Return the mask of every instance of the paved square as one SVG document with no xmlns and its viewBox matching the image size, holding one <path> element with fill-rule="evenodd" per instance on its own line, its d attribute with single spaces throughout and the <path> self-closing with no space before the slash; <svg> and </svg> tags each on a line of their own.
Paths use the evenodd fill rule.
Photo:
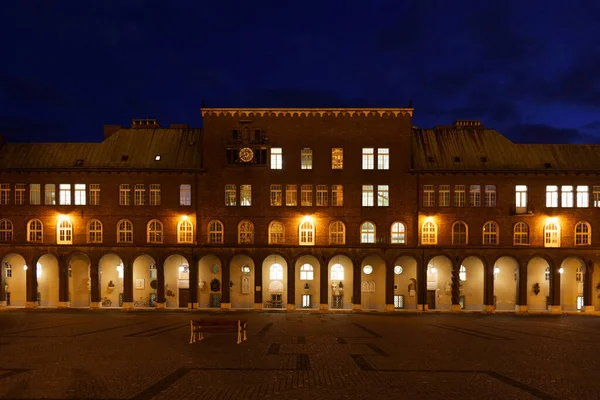
<svg viewBox="0 0 600 400">
<path fill-rule="evenodd" d="M 584 316 L 537 316 L 450 314 L 323 314 L 293 313 L 214 313 L 151 311 L 145 312 L 58 310 L 0 311 L 0 398 L 13 399 L 257 399 L 281 397 L 288 399 L 321 399 L 344 398 L 396 399 L 401 398 L 429 399 L 575 399 L 600 398 L 600 318 Z M 205 334 L 205 340 L 189 345 L 189 320 L 203 317 L 248 319 L 248 341 L 237 346 L 235 333 Z"/>
</svg>

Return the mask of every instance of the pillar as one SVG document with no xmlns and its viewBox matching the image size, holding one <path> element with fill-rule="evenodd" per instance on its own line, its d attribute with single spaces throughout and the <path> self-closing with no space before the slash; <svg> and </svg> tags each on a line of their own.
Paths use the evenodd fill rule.
<svg viewBox="0 0 600 400">
<path fill-rule="evenodd" d="M 594 267 L 593 262 L 590 260 L 585 263 L 584 269 L 583 284 L 584 307 L 583 310 L 585 312 L 594 312 L 595 308 L 593 302 L 594 291 L 593 282 L 593 273 Z"/>
<path fill-rule="evenodd" d="M 358 311 L 362 309 L 361 300 L 361 263 L 356 260 L 352 260 L 353 265 L 352 269 L 353 273 L 353 286 L 352 309 Z"/>
<path fill-rule="evenodd" d="M 231 310 L 230 288 L 230 284 L 231 278 L 230 280 L 231 272 L 230 274 L 231 266 L 231 259 L 229 259 L 222 269 L 221 295 L 221 310 Z"/>
<path fill-rule="evenodd" d="M 295 272 L 295 263 L 291 263 L 286 261 L 288 265 L 287 278 L 287 311 L 291 311 L 295 310 L 296 306 L 295 301 L 295 287 L 296 289 L 295 280 L 296 275 Z"/>
<path fill-rule="evenodd" d="M 123 309 L 133 309 L 133 264 L 128 260 L 123 260 L 123 274 Z"/>
<path fill-rule="evenodd" d="M 319 270 L 320 278 L 320 310 L 329 310 L 329 285 L 328 281 L 329 273 L 329 269 L 328 264 L 325 263 L 323 259 L 319 259 L 320 266 Z"/>
<path fill-rule="evenodd" d="M 452 290 L 451 299 L 452 303 L 451 308 L 452 311 L 461 311 L 460 304 L 460 283 L 459 274 L 460 264 L 460 260 L 457 258 L 452 264 Z"/>
<path fill-rule="evenodd" d="M 259 266 L 253 258 L 254 270 L 254 282 L 255 286 L 254 295 L 254 310 L 262 310 L 263 306 L 263 292 L 264 288 L 262 286 L 262 261 Z"/>
<path fill-rule="evenodd" d="M 164 268 L 165 258 L 161 258 L 156 260 L 157 276 L 157 296 L 156 309 L 163 309 L 166 307 L 165 286 L 165 266 Z"/>
<path fill-rule="evenodd" d="M 484 271 L 484 308 L 486 312 L 491 312 L 495 310 L 493 297 L 494 297 L 494 264 L 483 265 Z"/>
<path fill-rule="evenodd" d="M 194 253 L 190 259 L 189 274 L 189 298 L 188 309 L 198 309 L 198 258 Z"/>
<path fill-rule="evenodd" d="M 427 265 L 424 261 L 424 257 L 422 255 L 421 260 L 417 260 L 417 311 L 424 311 L 428 310 L 428 306 L 426 297 L 427 295 L 427 275 L 426 273 L 427 269 Z"/>
<path fill-rule="evenodd" d="M 58 308 L 66 308 L 70 306 L 69 291 L 69 261 L 66 256 L 62 255 L 58 255 L 58 270 L 59 278 L 58 276 L 59 288 L 59 299 Z"/>
<path fill-rule="evenodd" d="M 561 275 L 558 267 L 556 269 L 554 265 L 550 265 L 550 300 L 549 311 L 553 313 L 561 313 L 561 302 L 560 293 L 561 279 Z"/>
<path fill-rule="evenodd" d="M 37 262 L 40 257 L 34 257 L 27 260 L 27 264 L 28 268 L 26 271 L 26 299 L 25 308 L 33 308 L 37 307 L 37 295 L 38 289 L 36 269 Z"/>
<path fill-rule="evenodd" d="M 393 262 L 386 261 L 385 270 L 385 307 L 386 311 L 395 311 L 394 304 L 394 266 Z"/>
<path fill-rule="evenodd" d="M 5 289 L 6 281 L 6 268 L 4 264 L 1 264 L 0 267 L 0 307 L 5 307 L 7 306 L 6 301 L 6 287 Z"/>
<path fill-rule="evenodd" d="M 527 264 L 521 262 L 517 260 L 518 266 L 517 306 L 515 311 L 520 312 L 527 312 L 528 310 L 527 299 L 528 295 L 527 278 Z"/>
</svg>

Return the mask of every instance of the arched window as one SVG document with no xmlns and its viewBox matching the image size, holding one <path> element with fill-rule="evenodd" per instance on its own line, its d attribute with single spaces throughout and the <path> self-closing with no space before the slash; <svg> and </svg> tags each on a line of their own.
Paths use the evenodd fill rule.
<svg viewBox="0 0 600 400">
<path fill-rule="evenodd" d="M 283 268 L 281 265 L 276 263 L 277 264 L 272 264 L 270 268 L 270 280 L 283 280 Z"/>
<path fill-rule="evenodd" d="M 147 243 L 159 244 L 163 242 L 163 224 L 158 220 L 154 219 L 149 222 L 147 226 Z"/>
<path fill-rule="evenodd" d="M 312 265 L 308 264 L 305 264 L 301 266 L 300 271 L 300 280 L 314 280 L 314 270 Z"/>
<path fill-rule="evenodd" d="M 515 224 L 513 234 L 513 241 L 514 245 L 529 245 L 529 230 L 528 225 L 523 222 L 519 222 Z"/>
<path fill-rule="evenodd" d="M 466 281 L 467 274 L 466 269 L 462 264 L 459 269 L 459 280 L 462 281 Z"/>
<path fill-rule="evenodd" d="M 315 231 L 314 224 L 309 221 L 305 221 L 300 224 L 299 231 L 299 245 L 315 245 Z"/>
<path fill-rule="evenodd" d="M 188 220 L 184 219 L 179 222 L 177 228 L 177 233 L 178 243 L 185 244 L 193 244 L 193 227 L 192 223 Z"/>
<path fill-rule="evenodd" d="M 254 244 L 254 226 L 252 222 L 248 220 L 242 220 L 238 225 L 238 244 Z"/>
<path fill-rule="evenodd" d="M 483 229 L 483 244 L 490 245 L 494 245 L 498 244 L 498 223 L 491 221 L 489 221 L 484 224 Z"/>
<path fill-rule="evenodd" d="M 344 269 L 342 265 L 340 264 L 334 264 L 331 268 L 331 280 L 334 281 L 340 281 L 344 280 Z"/>
<path fill-rule="evenodd" d="M 224 227 L 221 222 L 217 220 L 209 221 L 208 228 L 208 243 L 215 244 L 222 244 L 224 241 Z"/>
<path fill-rule="evenodd" d="M 13 225 L 11 221 L 7 219 L 4 219 L 0 220 L 0 241 L 4 242 L 11 241 L 12 241 L 13 235 Z"/>
<path fill-rule="evenodd" d="M 394 244 L 404 244 L 406 243 L 405 238 L 406 229 L 404 224 L 400 222 L 394 222 L 391 227 L 391 243 Z"/>
<path fill-rule="evenodd" d="M 38 219 L 34 219 L 29 221 L 27 227 L 27 237 L 28 242 L 43 243 L 43 227 L 42 222 Z"/>
<path fill-rule="evenodd" d="M 426 245 L 433 245 L 437 244 L 437 225 L 432 221 L 426 221 L 422 226 L 421 244 Z"/>
<path fill-rule="evenodd" d="M 329 227 L 329 244 L 334 245 L 341 245 L 345 244 L 345 226 L 343 222 L 339 221 L 333 221 Z"/>
<path fill-rule="evenodd" d="M 554 222 L 549 222 L 551 223 L 546 224 L 544 228 L 544 247 L 560 247 L 560 228 L 559 224 Z"/>
<path fill-rule="evenodd" d="M 120 220 L 117 225 L 117 243 L 133 243 L 133 225 L 131 221 L 127 220 Z"/>
<path fill-rule="evenodd" d="M 452 245 L 466 245 L 468 240 L 468 226 L 463 221 L 458 221 L 453 224 L 452 229 Z"/>
<path fill-rule="evenodd" d="M 585 222 L 578 222 L 575 227 L 575 245 L 580 246 L 591 245 L 591 227 L 589 223 Z"/>
<path fill-rule="evenodd" d="M 268 231 L 269 236 L 268 243 L 271 244 L 285 244 L 284 228 L 284 224 L 278 221 L 273 221 L 269 224 Z"/>
<path fill-rule="evenodd" d="M 102 223 L 98 220 L 94 219 L 90 220 L 87 226 L 87 243 L 102 243 L 102 236 L 103 230 Z"/>
<path fill-rule="evenodd" d="M 57 244 L 72 244 L 72 224 L 69 220 L 63 219 L 65 220 L 60 220 L 57 226 Z"/>
<path fill-rule="evenodd" d="M 375 226 L 372 222 L 368 221 L 365 221 L 361 226 L 361 243 L 375 243 Z"/>
</svg>

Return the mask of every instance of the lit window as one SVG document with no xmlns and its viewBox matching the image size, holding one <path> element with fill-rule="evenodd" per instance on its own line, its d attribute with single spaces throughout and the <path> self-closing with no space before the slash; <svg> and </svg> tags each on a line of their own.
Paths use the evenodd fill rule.
<svg viewBox="0 0 600 400">
<path fill-rule="evenodd" d="M 301 150 L 301 169 L 312 169 L 313 159 L 312 149 L 308 148 L 305 148 Z"/>
<path fill-rule="evenodd" d="M 479 185 L 471 185 L 469 191 L 469 206 L 472 207 L 480 207 L 481 205 L 481 186 Z"/>
<path fill-rule="evenodd" d="M 160 155 L 156 155 L 155 157 L 155 161 L 160 161 L 161 160 L 161 156 Z"/>
<path fill-rule="evenodd" d="M 593 200 L 593 207 L 600 207 L 600 186 L 593 186 L 593 194 L 592 192 Z"/>
<path fill-rule="evenodd" d="M 312 198 L 313 196 L 312 185 L 301 185 L 301 206 L 312 206 Z"/>
<path fill-rule="evenodd" d="M 331 268 L 331 280 L 334 281 L 343 281 L 344 279 L 344 269 L 342 265 L 340 264 L 334 264 Z"/>
<path fill-rule="evenodd" d="M 403 267 L 399 265 L 398 265 L 394 267 L 394 273 L 397 275 L 401 275 L 403 272 Z"/>
<path fill-rule="evenodd" d="M 466 193 L 465 185 L 455 185 L 454 190 L 454 206 L 457 207 L 464 207 L 465 205 L 465 196 L 466 198 L 465 191 Z"/>
<path fill-rule="evenodd" d="M 399 222 L 394 222 L 391 227 L 391 243 L 394 244 L 405 244 L 405 237 L 406 231 L 405 226 L 403 223 Z"/>
<path fill-rule="evenodd" d="M 43 229 L 42 222 L 37 219 L 29 221 L 27 228 L 28 232 L 27 233 L 28 242 L 41 243 L 43 242 Z"/>
<path fill-rule="evenodd" d="M 134 189 L 134 201 L 135 205 L 145 205 L 145 201 L 146 193 L 144 184 L 135 184 Z"/>
<path fill-rule="evenodd" d="M 89 205 L 100 205 L 100 184 L 90 184 L 89 187 L 89 192 L 90 190 L 89 197 Z"/>
<path fill-rule="evenodd" d="M 284 227 L 283 223 L 278 221 L 274 221 L 269 224 L 268 230 L 269 238 L 268 240 L 269 244 L 285 244 Z"/>
<path fill-rule="evenodd" d="M 364 274 L 369 275 L 373 272 L 373 267 L 370 265 L 365 265 L 363 268 L 363 270 Z"/>
<path fill-rule="evenodd" d="M 243 206 L 251 206 L 252 204 L 252 186 L 248 184 L 244 185 L 240 185 L 240 205 Z"/>
<path fill-rule="evenodd" d="M 117 243 L 133 243 L 133 226 L 131 221 L 127 220 L 120 220 L 117 225 Z"/>
<path fill-rule="evenodd" d="M 572 208 L 573 206 L 573 186 L 567 185 L 563 185 L 561 188 L 561 206 L 565 208 Z"/>
<path fill-rule="evenodd" d="M 578 222 L 575 227 L 575 245 L 580 246 L 590 245 L 591 243 L 590 238 L 591 228 L 589 223 L 585 222 Z"/>
<path fill-rule="evenodd" d="M 212 244 L 222 244 L 224 240 L 224 228 L 221 222 L 217 220 L 209 221 L 208 230 L 208 242 Z"/>
<path fill-rule="evenodd" d="M 577 193 L 577 197 L 576 202 L 578 208 L 585 208 L 589 207 L 589 187 L 587 186 L 577 186 L 576 189 Z"/>
<path fill-rule="evenodd" d="M 487 207 L 496 207 L 496 186 L 494 185 L 485 185 L 484 190 L 484 205 Z"/>
<path fill-rule="evenodd" d="M 550 270 L 548 266 L 545 270 L 545 281 L 549 281 L 550 279 Z"/>
<path fill-rule="evenodd" d="M 308 264 L 305 264 L 301 266 L 300 271 L 300 280 L 314 280 L 314 270 L 312 265 Z"/>
<path fill-rule="evenodd" d="M 442 207 L 446 207 L 450 206 L 450 185 L 440 185 L 439 188 L 439 206 Z"/>
<path fill-rule="evenodd" d="M 492 221 L 489 221 L 484 224 L 483 231 L 483 244 L 494 245 L 498 244 L 498 224 Z"/>
<path fill-rule="evenodd" d="M 466 274 L 466 269 L 462 264 L 459 269 L 459 280 L 462 281 L 466 281 L 467 273 Z"/>
<path fill-rule="evenodd" d="M 458 221 L 453 224 L 452 229 L 452 245 L 463 245 L 467 244 L 468 236 L 468 226 L 463 221 Z"/>
<path fill-rule="evenodd" d="M 313 223 L 309 221 L 305 221 L 300 224 L 299 231 L 299 245 L 315 245 L 315 228 Z"/>
<path fill-rule="evenodd" d="M 435 197 L 434 186 L 432 185 L 424 185 L 423 188 L 423 203 L 424 207 L 431 207 L 435 206 Z"/>
<path fill-rule="evenodd" d="M 576 268 L 576 282 L 583 282 L 583 271 L 581 266 Z"/>
<path fill-rule="evenodd" d="M 421 239 L 421 244 L 426 245 L 433 245 L 437 244 L 437 226 L 434 222 L 430 221 L 426 221 L 422 226 Z"/>
<path fill-rule="evenodd" d="M 270 270 L 269 279 L 271 280 L 283 280 L 283 267 L 279 264 L 274 264 L 270 266 Z"/>
<path fill-rule="evenodd" d="M 529 245 L 529 230 L 528 225 L 522 222 L 519 222 L 514 225 L 513 240 L 514 245 Z"/>
<path fill-rule="evenodd" d="M 516 185 L 515 188 L 515 199 L 516 213 L 525 213 L 527 210 L 527 189 L 528 189 L 526 185 Z"/>
<path fill-rule="evenodd" d="M 192 223 L 188 220 L 183 219 L 179 222 L 177 227 L 177 231 L 178 243 L 191 244 L 193 243 L 193 227 Z"/>
<path fill-rule="evenodd" d="M 544 247 L 560 247 L 560 226 L 556 223 L 551 222 L 546 224 L 544 228 Z"/>
<path fill-rule="evenodd" d="M 242 220 L 238 225 L 238 244 L 254 244 L 254 226 L 252 222 L 248 220 Z"/>
<path fill-rule="evenodd" d="M 59 187 L 59 204 L 62 205 L 71 205 L 71 184 L 60 184 Z"/>
<path fill-rule="evenodd" d="M 271 148 L 271 169 L 282 169 L 282 148 Z"/>
<path fill-rule="evenodd" d="M 88 243 L 102 243 L 102 230 L 103 232 L 102 223 L 98 220 L 92 220 L 88 223 L 87 230 Z"/>
<path fill-rule="evenodd" d="M 554 185 L 550 185 L 546 186 L 546 207 L 558 207 L 558 186 Z"/>
<path fill-rule="evenodd" d="M 332 148 L 332 169 L 343 169 L 343 148 Z"/>
<path fill-rule="evenodd" d="M 370 170 L 374 169 L 374 148 L 363 148 L 362 151 L 362 169 L 365 170 Z"/>
<path fill-rule="evenodd" d="M 297 185 L 286 185 L 286 206 L 297 206 Z"/>
<path fill-rule="evenodd" d="M 235 184 L 227 184 L 225 187 L 225 205 L 228 206 L 236 206 L 237 202 L 236 203 L 237 193 L 237 189 Z"/>
<path fill-rule="evenodd" d="M 40 205 L 41 203 L 41 185 L 39 184 L 30 184 L 30 197 L 29 204 L 32 205 Z"/>
<path fill-rule="evenodd" d="M 86 195 L 87 193 L 85 184 L 75 184 L 74 187 L 75 205 L 86 205 Z"/>
<path fill-rule="evenodd" d="M 163 239 L 163 224 L 158 220 L 154 219 L 149 222 L 147 226 L 147 242 L 153 244 L 158 244 L 162 243 Z"/>
<path fill-rule="evenodd" d="M 368 221 L 364 222 L 361 226 L 361 243 L 365 243 L 367 244 L 371 243 L 375 243 L 375 226 L 372 222 Z"/>
<path fill-rule="evenodd" d="M 25 201 L 26 184 L 18 183 L 20 184 L 15 184 L 15 205 L 23 205 Z"/>
<path fill-rule="evenodd" d="M 72 226 L 71 222 L 65 219 L 60 221 L 57 226 L 57 244 L 72 244 Z"/>
<path fill-rule="evenodd" d="M 159 184 L 150 184 L 150 197 L 149 201 L 151 206 L 160 206 L 161 204 L 161 185 Z"/>
<path fill-rule="evenodd" d="M 273 206 L 282 206 L 283 200 L 282 185 L 278 184 L 274 184 L 270 186 L 270 205 Z"/>
<path fill-rule="evenodd" d="M 1 183 L 3 184 L 0 184 L 0 205 L 8 205 L 10 200 L 10 184 L 5 183 Z"/>
<path fill-rule="evenodd" d="M 345 244 L 345 225 L 340 221 L 335 221 L 330 224 L 329 229 L 329 244 L 334 245 L 341 245 Z"/>
<path fill-rule="evenodd" d="M 343 186 L 341 185 L 332 185 L 331 190 L 331 206 L 343 206 Z"/>
<path fill-rule="evenodd" d="M 0 221 L 0 242 L 8 242 L 12 241 L 13 237 L 13 225 L 11 221 L 7 219 L 3 219 L 1 220 Z"/>
<path fill-rule="evenodd" d="M 378 206 L 382 207 L 386 207 L 389 206 L 389 186 L 387 185 L 378 185 L 377 192 Z"/>
<path fill-rule="evenodd" d="M 373 185 L 362 185 L 362 206 L 365 207 L 370 207 L 374 206 L 374 195 L 373 191 L 374 191 Z"/>
<path fill-rule="evenodd" d="M 328 189 L 327 185 L 316 185 L 316 205 L 319 206 L 327 206 L 328 204 Z"/>
<path fill-rule="evenodd" d="M 389 168 L 389 148 L 378 148 L 378 169 L 381 170 L 388 170 Z"/>
<path fill-rule="evenodd" d="M 189 184 L 181 184 L 180 187 L 180 205 L 183 206 L 191 206 L 191 185 Z"/>
<path fill-rule="evenodd" d="M 131 203 L 131 198 L 130 185 L 128 184 L 120 184 L 119 195 L 119 204 L 122 205 L 130 205 Z"/>
</svg>

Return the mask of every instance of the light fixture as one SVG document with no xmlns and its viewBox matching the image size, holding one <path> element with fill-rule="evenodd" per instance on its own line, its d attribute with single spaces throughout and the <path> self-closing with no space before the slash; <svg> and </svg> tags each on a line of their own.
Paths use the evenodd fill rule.
<svg viewBox="0 0 600 400">
<path fill-rule="evenodd" d="M 68 216 L 63 214 L 59 214 L 58 218 L 59 222 L 66 221 L 70 220 Z"/>
<path fill-rule="evenodd" d="M 500 271 L 501 270 L 497 267 L 495 267 L 494 270 L 494 274 L 498 274 Z"/>
<path fill-rule="evenodd" d="M 313 219 L 310 215 L 307 215 L 302 218 L 303 223 L 304 222 L 308 222 L 312 223 Z"/>
<path fill-rule="evenodd" d="M 433 217 L 431 216 L 427 216 L 425 219 L 426 222 L 431 222 L 433 221 Z"/>
<path fill-rule="evenodd" d="M 558 218 L 556 217 L 550 217 L 547 219 L 547 223 L 556 223 L 558 222 Z"/>
<path fill-rule="evenodd" d="M 431 273 L 433 274 L 437 273 L 437 271 L 436 267 L 432 266 L 434 267 L 431 267 Z"/>
<path fill-rule="evenodd" d="M 186 215 L 184 215 L 180 218 L 183 220 L 187 220 L 188 218 L 188 216 Z"/>
<path fill-rule="evenodd" d="M 564 269 L 562 267 L 557 271 L 561 274 L 563 274 L 564 273 Z"/>
<path fill-rule="evenodd" d="M 25 271 L 29 268 L 28 267 L 27 265 L 24 265 L 23 268 Z"/>
<path fill-rule="evenodd" d="M 156 155 L 155 157 L 155 161 L 160 161 L 161 159 L 161 155 Z"/>
</svg>

